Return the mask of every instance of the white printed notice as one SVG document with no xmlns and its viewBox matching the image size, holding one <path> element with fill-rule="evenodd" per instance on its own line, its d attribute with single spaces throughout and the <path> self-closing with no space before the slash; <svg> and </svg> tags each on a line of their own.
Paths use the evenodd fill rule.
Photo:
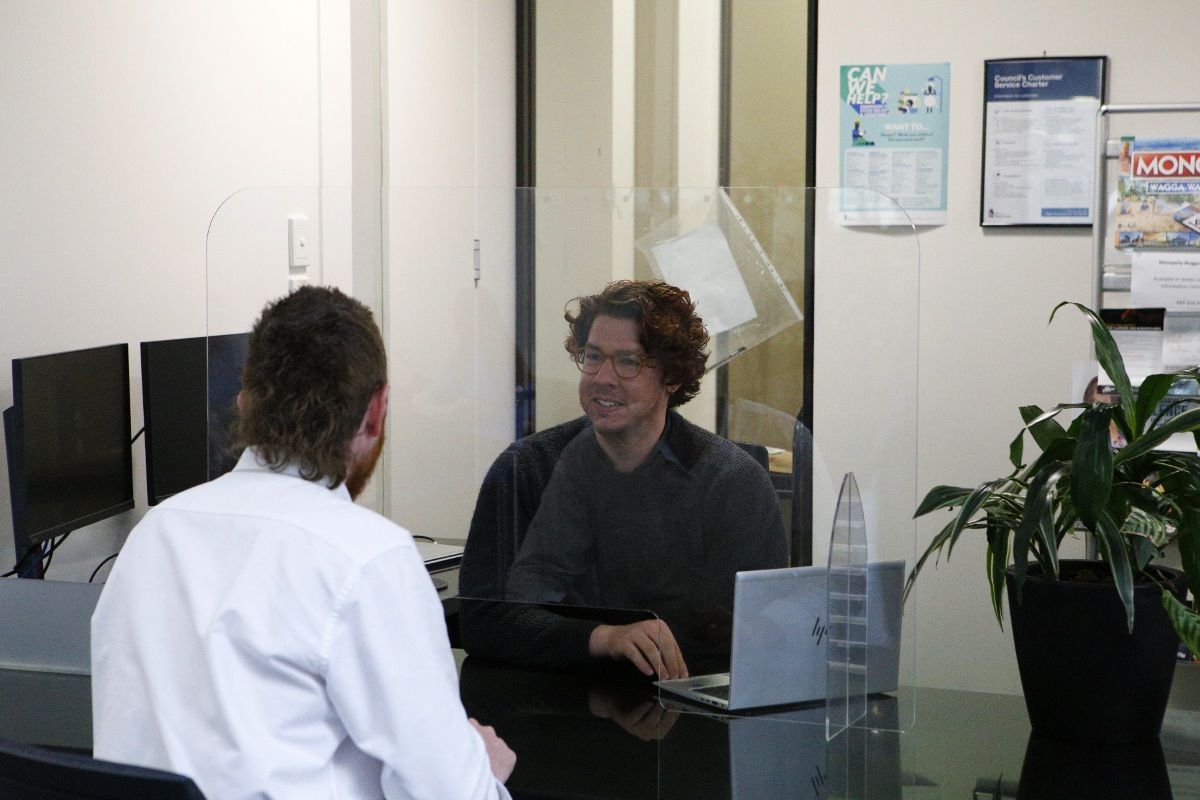
<svg viewBox="0 0 1200 800">
<path fill-rule="evenodd" d="M 1131 261 L 1131 300 L 1134 307 L 1163 307 L 1169 312 L 1200 312 L 1200 253 L 1181 251 L 1158 252 L 1134 251 Z"/>
<path fill-rule="evenodd" d="M 1109 308 L 1100 310 L 1099 315 L 1108 328 L 1124 361 L 1127 374 L 1134 388 L 1139 386 L 1148 375 L 1162 372 L 1165 312 L 1162 307 L 1154 308 Z M 1098 377 L 1100 386 L 1112 386 L 1111 378 L 1100 368 Z"/>
<path fill-rule="evenodd" d="M 1170 313 L 1166 315 L 1163 334 L 1163 370 L 1172 372 L 1185 370 L 1200 365 L 1200 314 Z"/>
<path fill-rule="evenodd" d="M 840 221 L 844 225 L 938 225 L 946 223 L 949 113 L 948 101 L 950 64 L 860 64 L 841 67 L 840 157 L 841 161 Z"/>
<path fill-rule="evenodd" d="M 723 333 L 755 318 L 757 312 L 723 232 L 715 221 L 709 221 L 704 225 L 676 238 L 654 245 L 651 250 L 665 281 L 689 292 L 710 335 Z"/>
<path fill-rule="evenodd" d="M 1095 120 L 1101 101 L 1105 61 L 1100 57 L 985 61 L 985 112 L 981 226 L 1027 225 L 1083 225 L 1091 223 L 1095 145 Z"/>
</svg>

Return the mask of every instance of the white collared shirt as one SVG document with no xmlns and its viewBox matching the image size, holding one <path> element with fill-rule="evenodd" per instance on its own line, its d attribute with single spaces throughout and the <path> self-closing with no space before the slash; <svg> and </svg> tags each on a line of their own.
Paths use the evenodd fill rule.
<svg viewBox="0 0 1200 800">
<path fill-rule="evenodd" d="M 249 449 L 231 473 L 174 497 L 151 510 L 129 536 L 104 589 L 92 621 L 94 756 L 188 774 L 212 800 L 336 798 L 508 798 L 506 790 L 493 777 L 482 739 L 469 724 L 458 694 L 457 676 L 436 591 L 407 531 L 351 501 L 344 485 L 334 489 L 302 479 L 294 469 L 277 473 L 259 465 Z"/>
</svg>

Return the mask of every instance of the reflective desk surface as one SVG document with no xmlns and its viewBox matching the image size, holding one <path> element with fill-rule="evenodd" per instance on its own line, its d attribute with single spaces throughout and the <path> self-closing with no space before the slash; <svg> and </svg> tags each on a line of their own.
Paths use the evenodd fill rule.
<svg viewBox="0 0 1200 800">
<path fill-rule="evenodd" d="M 915 691 L 916 721 L 903 733 L 854 729 L 826 743 L 821 708 L 785 714 L 730 718 L 664 708 L 651 685 L 627 669 L 608 669 L 570 673 L 519 668 L 472 659 L 458 652 L 463 700 L 470 714 L 495 727 L 518 754 L 518 765 L 508 785 L 516 798 L 863 798 L 897 800 L 1004 798 L 1200 798 L 1200 673 L 1185 665 L 1177 671 L 1176 688 L 1161 739 L 1144 746 L 1111 749 L 1068 746 L 1031 739 L 1022 697 L 931 689 L 904 690 L 905 704 Z M 89 677 L 0 670 L 0 737 L 85 751 L 92 745 Z M 886 719 L 894 699 L 872 699 L 872 719 Z"/>
</svg>

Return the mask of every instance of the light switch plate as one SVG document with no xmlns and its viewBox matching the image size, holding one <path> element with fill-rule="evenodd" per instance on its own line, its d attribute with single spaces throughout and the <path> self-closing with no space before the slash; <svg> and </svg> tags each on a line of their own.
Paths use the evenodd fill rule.
<svg viewBox="0 0 1200 800">
<path fill-rule="evenodd" d="M 290 217 L 288 221 L 289 245 L 289 268 L 293 270 L 300 268 L 307 268 L 312 264 L 313 230 L 311 220 L 303 216 Z"/>
</svg>

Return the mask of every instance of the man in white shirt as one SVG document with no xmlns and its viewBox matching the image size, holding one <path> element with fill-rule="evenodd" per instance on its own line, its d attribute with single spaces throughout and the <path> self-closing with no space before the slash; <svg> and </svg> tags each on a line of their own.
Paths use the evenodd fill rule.
<svg viewBox="0 0 1200 800">
<path fill-rule="evenodd" d="M 467 718 L 459 699 L 457 677 L 436 592 L 408 532 L 352 501 L 366 485 L 382 447 L 388 397 L 383 341 L 368 308 L 334 289 L 305 287 L 265 307 L 250 336 L 236 434 L 245 451 L 233 472 L 168 499 L 153 509 L 131 533 L 103 591 L 91 624 L 95 757 L 189 774 L 209 798 L 508 798 L 504 785 L 516 758 L 493 730 Z"/>
</svg>

